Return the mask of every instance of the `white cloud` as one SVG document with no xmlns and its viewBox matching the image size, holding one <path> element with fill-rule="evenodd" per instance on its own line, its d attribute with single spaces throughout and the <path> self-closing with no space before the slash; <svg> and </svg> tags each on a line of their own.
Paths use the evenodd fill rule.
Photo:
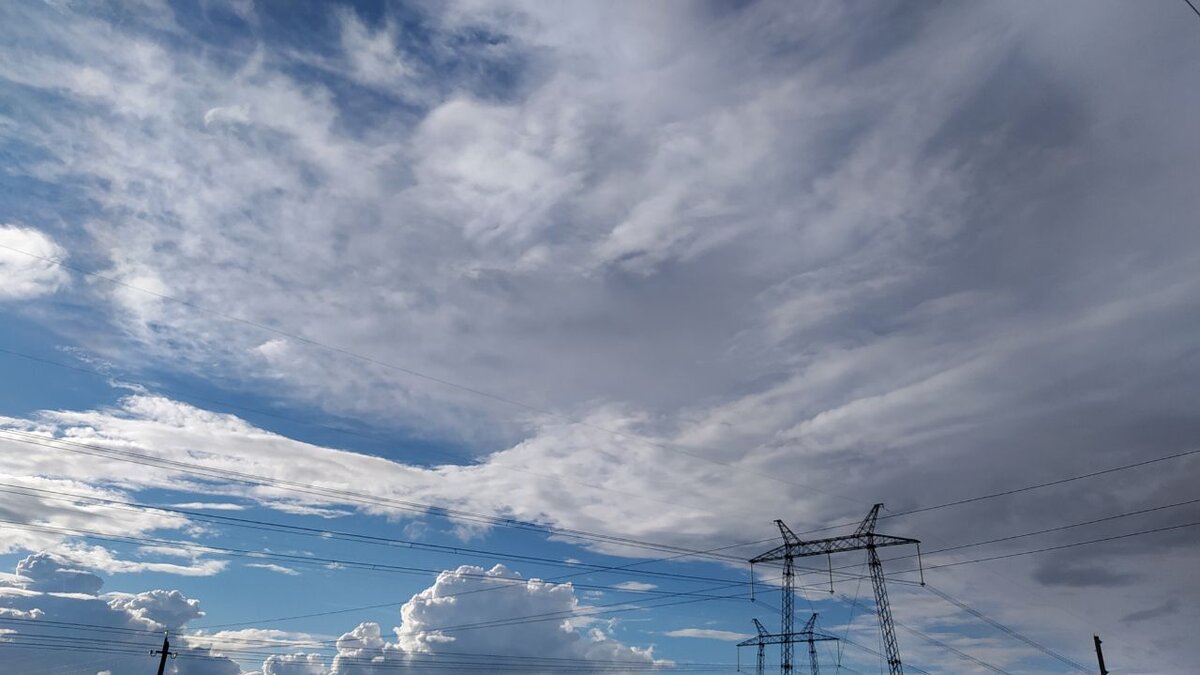
<svg viewBox="0 0 1200 675">
<path fill-rule="evenodd" d="M 645 582 L 631 581 L 626 581 L 615 584 L 615 587 L 620 589 L 634 591 L 644 591 L 656 589 L 657 585 Z"/>
<path fill-rule="evenodd" d="M 489 570 L 469 565 L 443 572 L 432 586 L 417 594 L 401 607 L 401 625 L 395 629 L 395 643 L 385 639 L 377 623 L 363 623 L 337 640 L 338 653 L 332 665 L 332 675 L 372 675 L 402 666 L 411 673 L 437 672 L 440 658 L 477 659 L 480 666 L 500 661 L 523 664 L 522 673 L 554 672 L 565 660 L 606 662 L 622 661 L 640 664 L 669 664 L 655 660 L 651 650 L 627 646 L 595 628 L 581 634 L 570 622 L 580 605 L 570 584 L 552 584 L 533 579 L 518 584 L 522 577 L 499 564 Z M 531 621 L 492 626 L 485 630 L 470 630 L 470 626 L 522 617 L 544 617 L 556 617 L 548 621 Z"/>
<path fill-rule="evenodd" d="M 162 630 L 178 631 L 190 621 L 203 616 L 197 601 L 186 597 L 178 591 L 154 590 L 148 592 L 100 594 L 102 580 L 86 571 L 78 569 L 57 556 L 42 553 L 29 556 L 18 563 L 16 578 L 0 579 L 0 615 L 22 621 L 8 621 L 10 630 L 0 636 L 0 643 L 8 642 L 17 645 L 32 640 L 40 642 L 43 636 L 91 640 L 101 644 L 120 634 L 122 640 L 137 642 L 139 634 L 147 649 L 159 646 Z M 97 653 L 63 650 L 22 651 L 24 668 L 29 672 L 56 670 L 99 672 L 105 668 L 113 672 L 136 672 L 145 668 L 147 658 L 141 653 L 133 655 L 113 654 L 105 656 L 101 665 L 97 665 Z M 187 652 L 202 659 L 180 659 L 180 675 L 236 675 L 242 671 L 234 662 L 216 655 L 204 648 L 188 648 Z M 88 630 L 67 629 L 54 622 L 88 625 Z M 173 645 L 178 652 L 184 645 Z M 117 629 L 118 634 L 104 628 Z"/>
<path fill-rule="evenodd" d="M 45 553 L 41 553 L 28 556 L 17 564 L 16 573 L 22 587 L 31 590 L 47 592 L 95 594 L 103 584 L 103 580 L 88 571 L 63 567 L 64 561 Z"/>
<path fill-rule="evenodd" d="M 323 657 L 318 654 L 294 654 L 290 655 L 272 655 L 263 662 L 262 675 L 326 675 L 328 671 L 326 670 Z"/>
<path fill-rule="evenodd" d="M 246 509 L 246 505 L 224 502 L 188 502 L 170 505 L 174 508 L 186 510 L 234 511 L 241 511 Z"/>
<path fill-rule="evenodd" d="M 295 569 L 280 565 L 269 563 L 251 563 L 245 565 L 245 567 L 261 569 L 289 576 L 297 576 L 301 574 Z"/>
<path fill-rule="evenodd" d="M 223 124 L 245 124 L 251 122 L 251 111 L 249 107 L 245 105 L 231 105 L 233 106 L 216 107 L 212 108 L 205 112 L 203 119 L 204 124 L 206 127 Z"/>
<path fill-rule="evenodd" d="M 48 235 L 35 229 L 7 224 L 0 224 L 0 300 L 27 300 L 54 293 L 69 282 L 70 278 L 66 271 L 52 262 L 65 260 L 67 252 Z"/>
<path fill-rule="evenodd" d="M 696 628 L 686 628 L 669 631 L 663 634 L 673 637 L 707 639 L 725 641 L 740 641 L 753 636 L 746 634 L 723 630 Z"/>
<path fill-rule="evenodd" d="M 341 46 L 349 65 L 348 73 L 351 78 L 363 84 L 402 94 L 412 88 L 415 72 L 398 48 L 397 27 L 390 20 L 383 26 L 374 31 L 365 24 L 352 9 L 339 11 L 341 22 Z"/>
</svg>

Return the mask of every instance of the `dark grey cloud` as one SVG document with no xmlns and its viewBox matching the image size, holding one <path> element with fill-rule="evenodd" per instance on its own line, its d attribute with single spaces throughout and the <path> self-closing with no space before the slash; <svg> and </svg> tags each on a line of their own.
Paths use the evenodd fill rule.
<svg viewBox="0 0 1200 675">
<path fill-rule="evenodd" d="M 1083 588 L 1094 587 L 1106 587 L 1111 588 L 1131 585 L 1137 581 L 1137 575 L 1117 573 L 1102 567 L 1090 566 L 1085 563 L 1065 564 L 1057 564 L 1053 563 L 1043 564 L 1034 574 L 1034 579 L 1039 582 L 1048 586 L 1058 586 Z"/>
<path fill-rule="evenodd" d="M 1135 623 L 1154 619 L 1175 614 L 1179 612 L 1179 602 L 1175 598 L 1159 605 L 1143 610 L 1132 612 L 1122 617 L 1121 621 L 1127 623 Z"/>
</svg>

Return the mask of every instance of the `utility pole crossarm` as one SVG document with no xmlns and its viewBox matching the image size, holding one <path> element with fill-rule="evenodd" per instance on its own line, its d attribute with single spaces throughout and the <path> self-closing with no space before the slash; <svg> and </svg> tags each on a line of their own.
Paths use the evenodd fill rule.
<svg viewBox="0 0 1200 675">
<path fill-rule="evenodd" d="M 165 671 L 166 662 L 169 657 L 173 659 L 178 655 L 170 650 L 169 634 L 165 632 L 162 647 L 158 650 L 149 651 L 152 656 L 160 656 L 157 674 L 164 675 Z"/>
</svg>

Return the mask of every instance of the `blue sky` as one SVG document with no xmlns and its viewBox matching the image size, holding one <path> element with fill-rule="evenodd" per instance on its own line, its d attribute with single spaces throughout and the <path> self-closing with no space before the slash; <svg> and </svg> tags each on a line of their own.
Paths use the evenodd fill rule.
<svg viewBox="0 0 1200 675">
<path fill-rule="evenodd" d="M 141 673 L 163 628 L 187 654 L 170 665 L 183 674 L 334 675 L 444 671 L 464 651 L 523 672 L 703 667 L 730 673 L 753 616 L 777 627 L 776 569 L 757 569 L 753 604 L 745 559 L 775 544 L 777 517 L 804 533 L 859 520 L 875 502 L 888 504 L 881 531 L 922 539 L 933 591 L 919 587 L 905 551 L 887 565 L 905 664 L 927 672 L 1076 672 L 1100 633 L 1121 673 L 1181 673 L 1200 617 L 1196 585 L 1197 374 L 1200 133 L 1200 24 L 1183 3 L 554 3 L 548 2 L 332 3 L 45 0 L 0 6 L 0 577 L 0 654 L 20 672 Z M 835 561 L 834 594 L 823 571 L 802 570 L 799 620 L 818 610 L 826 630 L 851 639 L 840 657 L 848 672 L 877 670 L 878 637 L 860 556 Z M 924 508 L 1127 465 L 1119 471 L 946 508 Z M 996 627 L 999 623 L 1066 657 L 1060 660 Z"/>
</svg>

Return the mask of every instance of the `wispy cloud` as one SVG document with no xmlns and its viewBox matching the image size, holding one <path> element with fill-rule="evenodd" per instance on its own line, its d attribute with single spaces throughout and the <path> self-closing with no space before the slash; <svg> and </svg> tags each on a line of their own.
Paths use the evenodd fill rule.
<svg viewBox="0 0 1200 675">
<path fill-rule="evenodd" d="M 675 637 L 705 639 L 724 641 L 739 641 L 751 637 L 751 634 L 746 634 L 723 630 L 699 628 L 684 628 L 665 632 L 664 635 Z"/>
<path fill-rule="evenodd" d="M 265 570 L 289 576 L 299 576 L 300 572 L 292 568 L 272 563 L 247 563 L 245 567 Z"/>
</svg>

